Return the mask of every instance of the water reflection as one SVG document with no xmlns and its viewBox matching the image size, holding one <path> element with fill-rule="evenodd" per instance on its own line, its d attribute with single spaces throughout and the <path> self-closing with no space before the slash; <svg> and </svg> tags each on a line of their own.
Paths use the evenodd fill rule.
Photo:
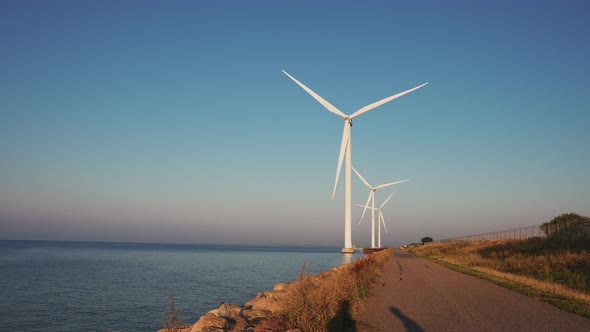
<svg viewBox="0 0 590 332">
<path fill-rule="evenodd" d="M 355 259 L 355 254 L 344 254 L 341 256 L 343 256 L 342 260 L 342 264 L 347 264 L 352 262 L 354 260 L 359 258 L 357 256 Z"/>
</svg>

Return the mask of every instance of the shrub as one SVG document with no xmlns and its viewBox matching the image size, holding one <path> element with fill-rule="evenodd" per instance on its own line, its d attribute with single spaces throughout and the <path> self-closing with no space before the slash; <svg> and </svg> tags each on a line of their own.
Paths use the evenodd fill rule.
<svg viewBox="0 0 590 332">
<path fill-rule="evenodd" d="M 554 218 L 550 221 L 542 224 L 539 228 L 549 237 L 565 237 L 569 238 L 574 237 L 590 238 L 590 218 L 574 213 L 566 213 Z"/>
<path fill-rule="evenodd" d="M 423 237 L 421 240 L 422 244 L 424 244 L 428 243 L 433 242 L 433 238 L 428 236 L 427 237 Z"/>
<path fill-rule="evenodd" d="M 314 277 L 305 272 L 305 263 L 298 275 L 298 280 L 288 290 L 282 316 L 289 320 L 292 326 L 296 326 L 303 331 L 340 331 L 345 329 L 353 323 L 353 316 L 360 308 L 363 301 L 368 295 L 371 284 L 379 275 L 382 268 L 391 255 L 391 250 L 384 250 L 334 270 L 328 271 Z"/>
<path fill-rule="evenodd" d="M 181 330 L 183 327 L 183 318 L 182 311 L 175 307 L 174 297 L 170 296 L 169 300 L 168 309 L 165 314 L 165 320 L 161 321 L 163 327 L 166 332 L 175 332 Z"/>
</svg>

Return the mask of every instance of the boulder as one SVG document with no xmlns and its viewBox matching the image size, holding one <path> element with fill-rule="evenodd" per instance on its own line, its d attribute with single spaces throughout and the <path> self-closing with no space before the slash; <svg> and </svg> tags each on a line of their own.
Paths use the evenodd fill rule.
<svg viewBox="0 0 590 332">
<path fill-rule="evenodd" d="M 250 306 L 254 310 L 267 310 L 275 313 L 279 312 L 282 308 L 278 300 L 286 296 L 286 292 L 281 290 L 282 291 L 277 291 L 263 292 L 259 293 L 256 298 L 247 302 L 245 305 L 246 307 Z"/>
<path fill-rule="evenodd" d="M 287 320 L 265 320 L 267 321 L 263 321 L 255 327 L 254 332 L 285 332 L 292 328 L 291 327 L 291 326 Z"/>
<path fill-rule="evenodd" d="M 272 312 L 267 310 L 261 310 L 245 309 L 241 312 L 243 313 L 243 317 L 248 321 L 250 325 L 256 325 L 260 323 L 261 321 L 266 320 L 270 318 L 272 314 Z"/>
<path fill-rule="evenodd" d="M 220 328 L 212 326 L 206 326 L 208 327 L 204 327 L 198 332 L 226 332 L 227 330 L 223 328 Z"/>
<path fill-rule="evenodd" d="M 221 317 L 231 317 L 232 315 L 231 309 L 229 305 L 221 301 L 220 306 L 217 310 L 217 315 Z"/>
<path fill-rule="evenodd" d="M 158 330 L 158 332 L 190 332 L 192 327 L 190 326 L 182 326 L 180 327 L 167 329 L 165 328 Z"/>
<path fill-rule="evenodd" d="M 253 328 L 245 318 L 241 317 L 233 317 L 233 322 L 232 320 L 233 325 L 231 329 L 227 331 L 230 332 L 239 332 L 246 331 L 251 327 Z"/>
<path fill-rule="evenodd" d="M 227 319 L 219 316 L 212 312 L 218 310 L 213 310 L 200 318 L 191 328 L 190 332 L 212 332 L 225 331 L 231 327 Z"/>
<path fill-rule="evenodd" d="M 288 284 L 283 283 L 279 283 L 274 286 L 273 291 L 284 291 L 288 288 Z"/>
<path fill-rule="evenodd" d="M 231 317 L 242 317 L 242 313 L 243 307 L 239 305 L 234 304 L 230 304 L 229 307 L 231 315 Z"/>
<path fill-rule="evenodd" d="M 243 332 L 266 331 L 288 331 L 291 327 L 285 327 L 286 321 L 271 319 L 281 312 L 282 308 L 281 304 L 288 295 L 286 289 L 293 285 L 290 283 L 280 283 L 275 286 L 273 291 L 259 293 L 255 298 L 249 301 L 243 306 L 221 302 L 219 308 L 210 311 L 199 319 L 191 328 L 189 332 Z M 263 322 L 262 328 L 256 327 Z M 272 323 L 263 323 L 270 320 Z"/>
</svg>

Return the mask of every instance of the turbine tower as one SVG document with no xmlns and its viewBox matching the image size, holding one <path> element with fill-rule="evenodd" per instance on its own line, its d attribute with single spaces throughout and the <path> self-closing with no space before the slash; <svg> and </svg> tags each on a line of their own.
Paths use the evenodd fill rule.
<svg viewBox="0 0 590 332">
<path fill-rule="evenodd" d="M 395 193 L 394 191 L 384 202 L 383 202 L 379 208 L 369 207 L 366 205 L 364 206 L 359 204 L 355 204 L 358 206 L 366 208 L 364 209 L 371 208 L 374 212 L 376 209 L 379 213 L 378 234 L 378 247 L 376 248 L 381 248 L 381 223 L 382 223 L 384 227 L 386 232 L 388 232 L 384 221 L 384 217 L 382 211 L 382 209 L 389 200 Z M 361 216 L 361 220 L 362 222 L 362 218 Z"/>
<path fill-rule="evenodd" d="M 376 190 L 386 187 L 405 182 L 410 181 L 409 179 L 405 180 L 388 183 L 379 185 L 375 187 L 371 186 L 353 166 L 352 169 L 361 180 L 369 189 L 369 195 L 359 223 L 359 225 L 363 218 L 370 202 L 371 202 L 371 248 L 375 248 L 375 218 L 374 220 L 375 214 L 375 194 Z M 379 241 L 379 248 L 380 246 L 380 239 Z M 380 223 L 378 227 L 380 228 Z"/>
<path fill-rule="evenodd" d="M 428 84 L 428 82 L 413 88 L 378 101 L 363 107 L 350 115 L 346 115 L 334 106 L 283 70 L 286 75 L 308 93 L 328 110 L 344 119 L 344 126 L 336 173 L 332 199 L 334 198 L 343 161 L 346 156 L 345 173 L 345 191 L 344 200 L 345 210 L 344 214 L 345 228 L 344 237 L 345 237 L 343 253 L 353 253 L 354 249 L 352 245 L 351 224 L 352 205 L 351 174 L 351 169 L 352 165 L 351 158 L 351 134 L 352 120 L 357 117 L 373 109 L 393 100 L 418 89 Z"/>
</svg>

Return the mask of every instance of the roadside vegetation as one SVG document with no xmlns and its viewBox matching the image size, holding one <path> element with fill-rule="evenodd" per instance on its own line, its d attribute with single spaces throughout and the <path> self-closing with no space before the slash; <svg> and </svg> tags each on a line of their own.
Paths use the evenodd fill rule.
<svg viewBox="0 0 590 332">
<path fill-rule="evenodd" d="M 359 311 L 363 302 L 368 295 L 370 286 L 380 275 L 384 264 L 390 259 L 392 252 L 388 249 L 370 255 L 335 270 L 327 271 L 316 276 L 312 276 L 305 272 L 305 265 L 298 275 L 298 280 L 289 287 L 285 305 L 281 316 L 287 319 L 291 325 L 299 328 L 303 331 L 344 331 L 354 326 L 354 317 Z"/>
<path fill-rule="evenodd" d="M 470 242 L 432 243 L 424 246 L 412 247 L 409 251 L 441 263 L 456 270 L 490 280 L 501 285 L 542 299 L 566 310 L 590 317 L 590 218 L 574 214 L 564 214 L 541 226 L 541 228 L 548 236 L 544 238 L 533 238 L 525 240 L 506 240 Z"/>
<path fill-rule="evenodd" d="M 427 237 L 423 237 L 421 240 L 421 243 L 424 244 L 433 242 L 433 238 L 428 236 Z"/>
</svg>

